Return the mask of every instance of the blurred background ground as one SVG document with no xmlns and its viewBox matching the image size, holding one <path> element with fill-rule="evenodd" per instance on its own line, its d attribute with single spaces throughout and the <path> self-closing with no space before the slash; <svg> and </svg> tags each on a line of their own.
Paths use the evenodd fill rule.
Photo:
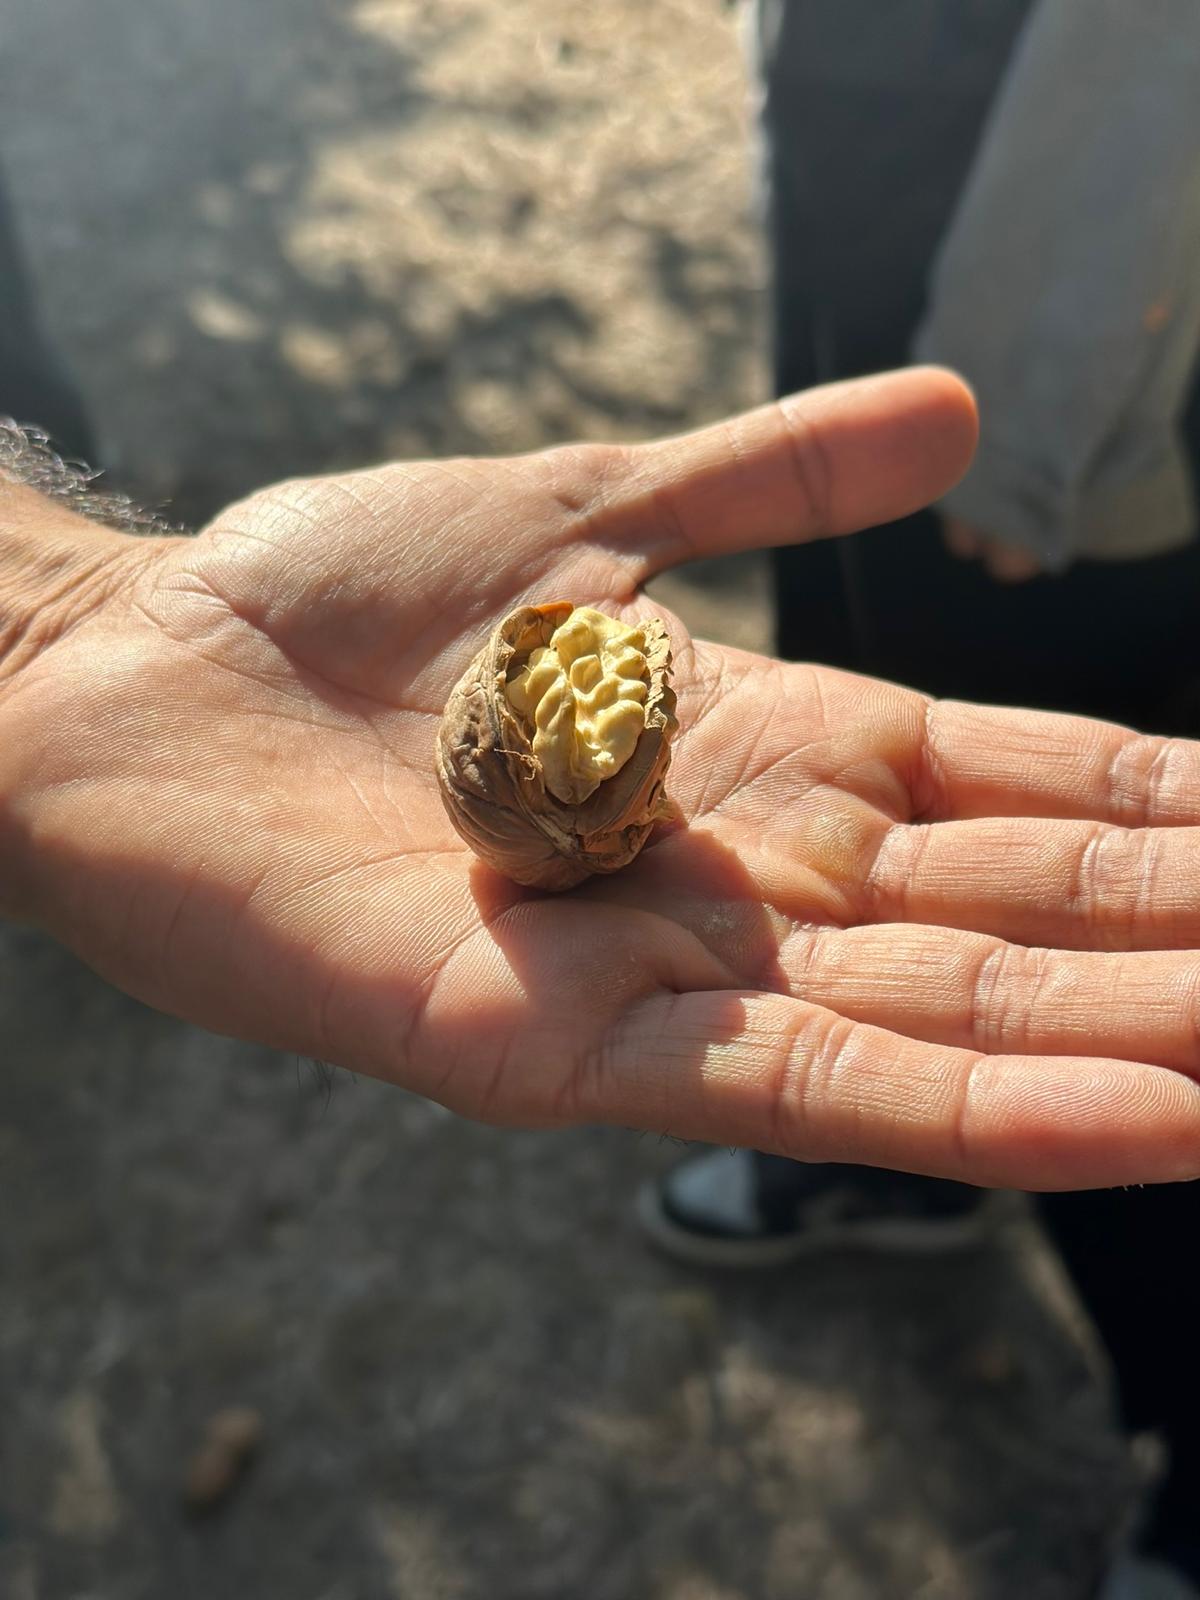
<svg viewBox="0 0 1200 1600">
<path fill-rule="evenodd" d="M 1084 1600 L 1129 1495 L 1131 1473 L 1085 1331 L 1029 1223 L 969 1258 L 912 1264 L 839 1258 L 736 1283 L 672 1267 L 646 1255 L 629 1218 L 633 1188 L 679 1152 L 619 1131 L 534 1135 L 475 1128 L 395 1091 L 208 1037 L 123 1000 L 35 934 L 0 934 L 0 1193 L 0 1596 L 20 1600 L 258 1597 L 265 1600 L 875 1600 Z M 109 461 L 125 485 L 194 526 L 226 500 L 272 478 L 398 455 L 524 449 L 565 438 L 635 436 L 692 425 L 763 397 L 761 261 L 753 223 L 746 87 L 733 13 L 717 0 L 519 0 L 196 0 L 0 0 L 0 148 L 49 323 L 80 376 Z M 256 1466 L 224 1510 L 199 1521 L 180 1511 L 179 1481 L 207 1416 L 232 1402 L 257 1408 L 265 1431 Z M 751 646 L 767 642 L 765 573 L 753 559 L 668 579 L 668 597 L 697 630 Z"/>
</svg>

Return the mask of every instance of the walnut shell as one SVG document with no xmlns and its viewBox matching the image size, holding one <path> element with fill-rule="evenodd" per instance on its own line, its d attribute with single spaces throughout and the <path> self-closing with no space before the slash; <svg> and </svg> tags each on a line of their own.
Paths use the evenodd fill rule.
<svg viewBox="0 0 1200 1600">
<path fill-rule="evenodd" d="M 669 684 L 671 654 L 667 629 L 658 618 L 637 625 L 644 631 L 649 681 L 644 726 L 630 758 L 579 805 L 564 803 L 548 791 L 523 718 L 515 711 L 506 692 L 511 668 L 539 646 L 548 646 L 555 631 L 576 609 L 569 601 L 520 608 L 502 620 L 450 695 L 437 742 L 436 765 L 442 797 L 453 825 L 478 856 L 497 871 L 521 884 L 552 890 L 572 888 L 592 874 L 614 872 L 636 858 L 655 822 L 668 813 L 662 787 L 670 759 L 670 742 L 676 730 L 675 695 Z"/>
</svg>

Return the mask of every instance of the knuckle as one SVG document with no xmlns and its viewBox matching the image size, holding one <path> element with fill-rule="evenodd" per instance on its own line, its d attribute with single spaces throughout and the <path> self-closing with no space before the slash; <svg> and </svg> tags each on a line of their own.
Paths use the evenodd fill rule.
<svg viewBox="0 0 1200 1600">
<path fill-rule="evenodd" d="M 981 1154 L 978 1132 L 979 1122 L 977 1114 L 980 1100 L 985 1093 L 989 1070 L 988 1056 L 975 1052 L 962 1066 L 961 1081 L 950 1113 L 949 1130 L 950 1143 L 963 1173 L 968 1174 L 977 1168 Z"/>
<path fill-rule="evenodd" d="M 976 970 L 971 992 L 969 1026 L 972 1047 L 985 1054 L 1023 1052 L 1028 1044 L 1030 1014 L 1034 1003 L 1038 978 L 1037 953 L 1005 942 L 996 942 L 985 950 Z"/>
<path fill-rule="evenodd" d="M 780 401 L 775 404 L 782 432 L 788 447 L 787 455 L 799 509 L 799 519 L 810 533 L 820 537 L 830 526 L 833 488 L 832 468 L 820 428 L 806 415 L 802 405 Z"/>
<path fill-rule="evenodd" d="M 1137 734 L 1122 738 L 1109 763 L 1104 776 L 1104 799 L 1111 816 L 1129 826 L 1152 826 L 1162 820 L 1172 820 L 1177 787 L 1174 776 L 1183 747 L 1181 741 Z"/>
<path fill-rule="evenodd" d="M 788 1032 L 783 1041 L 776 1069 L 771 1079 L 767 1126 L 773 1148 L 786 1153 L 806 1153 L 821 1142 L 822 1133 L 837 1095 L 837 1082 L 856 1024 L 834 1013 L 819 1013 Z"/>
</svg>

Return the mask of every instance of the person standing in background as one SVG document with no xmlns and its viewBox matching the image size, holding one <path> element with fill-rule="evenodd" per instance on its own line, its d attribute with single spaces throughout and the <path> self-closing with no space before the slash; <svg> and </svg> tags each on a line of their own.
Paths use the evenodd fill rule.
<svg viewBox="0 0 1200 1600">
<path fill-rule="evenodd" d="M 973 469 L 939 507 L 852 540 L 817 543 L 774 553 L 778 653 L 890 678 L 936 695 L 1088 713 L 1175 735 L 1200 733 L 1200 550 L 1196 493 L 1200 446 L 1200 7 L 1188 0 L 759 0 L 753 12 L 773 283 L 773 356 L 776 393 L 922 360 L 951 365 L 973 384 L 981 406 L 981 443 Z M 1161 1430 L 1170 1467 L 1144 1529 L 1144 1549 L 1169 1564 L 1178 1588 L 1152 1591 L 1152 1566 L 1114 1579 L 1106 1594 L 1190 1594 L 1200 1578 L 1200 1387 L 1193 1356 L 1200 1287 L 1185 1263 L 1200 1226 L 1200 1188 L 1170 1187 L 1042 1196 L 1041 1213 L 1110 1349 L 1129 1427 Z M 980 1191 L 910 1176 L 720 1151 L 693 1155 L 640 1197 L 644 1226 L 662 1247 L 691 1261 L 762 1266 L 838 1245 L 931 1251 L 978 1239 L 993 1208 Z"/>
</svg>

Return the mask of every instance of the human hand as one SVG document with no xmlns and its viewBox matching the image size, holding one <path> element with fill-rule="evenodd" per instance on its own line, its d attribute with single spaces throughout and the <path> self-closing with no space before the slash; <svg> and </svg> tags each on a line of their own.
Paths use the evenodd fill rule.
<svg viewBox="0 0 1200 1600">
<path fill-rule="evenodd" d="M 902 515 L 940 494 L 966 466 L 975 433 L 970 396 L 948 374 L 920 370 L 815 392 L 685 438 L 627 449 L 589 445 L 511 460 L 416 463 L 276 486 L 230 508 L 196 539 L 133 540 L 58 518 L 54 540 L 88 544 L 84 556 L 52 555 L 0 664 L 0 881 L 7 911 L 42 923 L 115 983 L 150 1003 L 211 1027 L 390 1079 L 477 1118 L 539 1125 L 602 1121 L 821 1159 L 863 1161 L 1005 1185 L 1067 1187 L 1179 1178 L 1200 1173 L 1200 1088 L 1196 1087 L 1200 890 L 1191 861 L 1200 822 L 1200 746 L 1147 739 L 1076 719 L 939 704 L 893 685 L 692 642 L 672 620 L 681 729 L 668 785 L 688 824 L 661 832 L 629 869 L 558 897 L 517 888 L 474 861 L 445 819 L 433 775 L 434 736 L 447 692 L 495 620 L 524 601 L 567 598 L 635 618 L 659 610 L 637 593 L 647 576 L 687 557 L 832 533 Z"/>
<path fill-rule="evenodd" d="M 946 514 L 942 519 L 943 540 L 949 552 L 961 560 L 980 560 L 988 573 L 996 582 L 1007 584 L 1022 583 L 1040 575 L 1043 567 L 1030 551 L 996 538 L 960 518 Z"/>
</svg>

